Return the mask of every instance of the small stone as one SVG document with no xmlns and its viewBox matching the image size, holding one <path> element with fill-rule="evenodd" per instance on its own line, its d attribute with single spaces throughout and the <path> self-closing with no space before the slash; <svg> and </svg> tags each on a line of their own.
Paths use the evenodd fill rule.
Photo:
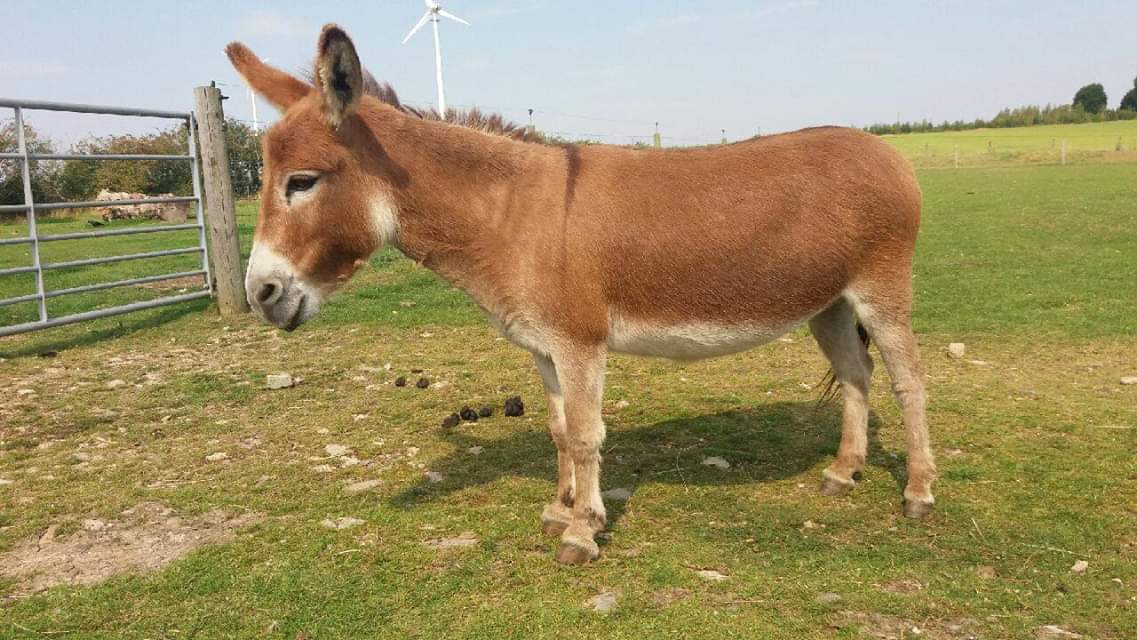
<svg viewBox="0 0 1137 640">
<path fill-rule="evenodd" d="M 1125 376 L 1120 379 L 1120 385 L 1137 385 L 1137 376 Z"/>
<path fill-rule="evenodd" d="M 270 374 L 266 376 L 266 384 L 267 388 L 274 390 L 293 387 L 295 382 L 292 376 L 287 373 L 279 373 L 275 374 Z"/>
<path fill-rule="evenodd" d="M 959 359 L 963 357 L 966 351 L 965 343 L 955 342 L 948 344 L 948 353 L 952 358 Z"/>
<path fill-rule="evenodd" d="M 453 413 L 446 417 L 442 422 L 442 428 L 446 429 L 450 429 L 455 427 L 459 424 L 461 420 L 459 414 Z"/>
<path fill-rule="evenodd" d="M 383 369 L 386 371 L 391 371 L 393 367 L 392 362 L 388 362 L 383 365 Z"/>
<path fill-rule="evenodd" d="M 990 362 L 983 360 L 968 360 L 967 362 L 970 364 L 983 367 L 990 366 Z"/>
<path fill-rule="evenodd" d="M 811 520 L 807 520 L 803 522 L 802 528 L 807 529 L 813 529 L 818 528 L 818 525 Z"/>
<path fill-rule="evenodd" d="M 1064 629 L 1056 625 L 1046 625 L 1035 629 L 1034 640 L 1074 640 L 1083 638 L 1082 635 Z"/>
<path fill-rule="evenodd" d="M 594 612 L 602 615 L 610 613 L 616 607 L 618 596 L 615 592 L 608 591 L 599 594 L 587 600 L 584 606 Z"/>
<path fill-rule="evenodd" d="M 632 494 L 629 489 L 620 487 L 621 488 L 615 488 L 602 492 L 601 497 L 606 500 L 625 501 L 629 500 Z"/>
<path fill-rule="evenodd" d="M 119 379 L 115 379 L 107 382 L 105 386 L 110 389 L 114 389 L 124 387 L 127 383 L 123 380 Z"/>
<path fill-rule="evenodd" d="M 703 459 L 702 464 L 706 466 L 713 466 L 725 470 L 730 468 L 730 463 L 723 458 L 718 456 L 713 456 L 711 457 L 707 457 Z"/>
<path fill-rule="evenodd" d="M 484 452 L 484 447 L 478 445 L 468 448 L 467 451 L 472 455 L 479 455 Z"/>
<path fill-rule="evenodd" d="M 355 494 L 367 491 L 381 485 L 381 480 L 366 480 L 347 485 L 344 490 L 347 494 Z"/>
<path fill-rule="evenodd" d="M 395 379 L 394 384 L 397 387 L 405 387 L 407 383 L 407 380 L 405 376 L 400 376 Z"/>
<path fill-rule="evenodd" d="M 330 519 L 326 519 L 320 522 L 320 525 L 326 528 L 337 530 L 342 530 L 351 528 L 365 523 L 366 521 L 352 517 L 339 517 L 334 520 Z"/>
<path fill-rule="evenodd" d="M 484 405 L 478 409 L 478 416 L 481 418 L 487 418 L 493 416 L 494 409 L 488 405 Z"/>
<path fill-rule="evenodd" d="M 514 396 L 507 399 L 504 404 L 504 414 L 508 417 L 519 417 L 524 415 L 524 405 L 520 396 Z"/>
<path fill-rule="evenodd" d="M 994 567 L 986 565 L 981 565 L 976 567 L 976 573 L 978 577 L 985 580 L 989 580 L 997 578 L 997 572 Z"/>
<path fill-rule="evenodd" d="M 87 519 L 82 521 L 81 527 L 87 531 L 100 531 L 108 526 L 106 522 L 95 519 Z"/>
<path fill-rule="evenodd" d="M 445 476 L 438 472 L 430 471 L 426 472 L 425 476 L 428 481 L 432 483 L 440 483 L 445 480 Z"/>
<path fill-rule="evenodd" d="M 415 386 L 420 389 L 425 389 L 429 387 L 430 383 L 428 379 L 423 377 L 417 381 Z"/>
<path fill-rule="evenodd" d="M 330 457 L 340 457 L 345 455 L 349 452 L 349 448 L 343 445 L 337 444 L 329 444 L 325 446 L 325 453 Z"/>
<path fill-rule="evenodd" d="M 337 458 L 340 463 L 341 467 L 344 468 L 358 465 L 361 461 L 357 458 L 353 456 L 348 455 Z"/>
<path fill-rule="evenodd" d="M 630 406 L 630 402 L 622 399 L 615 404 L 615 409 L 620 410 L 626 409 Z"/>
<path fill-rule="evenodd" d="M 697 576 L 705 580 L 715 582 L 721 582 L 727 580 L 729 577 L 715 570 L 699 570 L 695 572 Z"/>
<path fill-rule="evenodd" d="M 1070 572 L 1076 574 L 1084 574 L 1087 570 L 1089 565 L 1087 561 L 1083 560 L 1078 560 L 1070 567 Z"/>
<path fill-rule="evenodd" d="M 479 419 L 478 413 L 468 406 L 463 406 L 459 413 L 460 418 L 465 421 L 475 422 Z"/>
<path fill-rule="evenodd" d="M 842 597 L 838 594 L 830 592 L 824 592 L 817 595 L 815 599 L 816 602 L 823 605 L 831 605 L 841 601 Z"/>
<path fill-rule="evenodd" d="M 0 486 L 12 484 L 14 483 L 14 481 L 9 479 L 0 478 Z"/>
<path fill-rule="evenodd" d="M 206 460 L 212 462 L 222 461 L 228 459 L 228 454 L 224 452 L 215 452 L 217 453 L 210 454 L 206 456 Z"/>
</svg>

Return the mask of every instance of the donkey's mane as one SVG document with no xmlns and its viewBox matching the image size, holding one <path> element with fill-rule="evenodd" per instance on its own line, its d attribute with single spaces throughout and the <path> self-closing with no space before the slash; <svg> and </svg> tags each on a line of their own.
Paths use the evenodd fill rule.
<svg viewBox="0 0 1137 640">
<path fill-rule="evenodd" d="M 447 109 L 445 120 L 435 108 L 420 108 L 402 103 L 395 90 L 389 83 L 377 81 L 370 73 L 364 71 L 364 93 L 378 99 L 382 102 L 396 108 L 409 115 L 425 120 L 443 121 L 452 124 L 529 143 L 540 143 L 545 141 L 544 137 L 531 128 L 517 124 L 504 118 L 500 113 L 486 113 L 475 107 L 465 110 Z"/>
</svg>

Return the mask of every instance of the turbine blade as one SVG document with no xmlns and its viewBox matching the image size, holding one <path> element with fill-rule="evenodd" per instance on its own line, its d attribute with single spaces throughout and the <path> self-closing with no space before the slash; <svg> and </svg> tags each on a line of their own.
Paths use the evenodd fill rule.
<svg viewBox="0 0 1137 640">
<path fill-rule="evenodd" d="M 432 1 L 434 0 L 424 0 L 425 5 L 428 10 L 432 10 L 437 6 L 435 2 Z"/>
<path fill-rule="evenodd" d="M 402 42 L 404 44 L 418 31 L 430 20 L 431 14 L 428 10 L 422 17 L 414 27 L 410 31 L 406 36 Z"/>
<path fill-rule="evenodd" d="M 442 16 L 456 21 L 469 26 L 471 24 L 465 20 L 458 17 L 444 10 L 440 9 L 438 12 L 440 16 Z"/>
</svg>

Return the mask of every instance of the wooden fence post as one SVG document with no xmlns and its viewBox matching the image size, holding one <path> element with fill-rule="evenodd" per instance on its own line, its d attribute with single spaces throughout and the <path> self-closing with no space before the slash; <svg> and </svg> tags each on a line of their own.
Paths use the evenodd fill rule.
<svg viewBox="0 0 1137 640">
<path fill-rule="evenodd" d="M 1064 138 L 1061 143 L 1060 152 L 1060 164 L 1065 166 L 1066 162 L 1066 141 Z"/>
<path fill-rule="evenodd" d="M 959 147 L 957 143 L 954 147 L 954 168 L 959 168 Z"/>
<path fill-rule="evenodd" d="M 234 202 L 227 149 L 224 134 L 224 120 L 220 89 L 210 86 L 194 88 L 195 108 L 194 116 L 197 124 L 202 173 L 204 202 L 212 268 L 211 273 L 215 280 L 218 305 L 221 314 L 226 315 L 249 312 L 249 308 L 245 293 Z"/>
</svg>

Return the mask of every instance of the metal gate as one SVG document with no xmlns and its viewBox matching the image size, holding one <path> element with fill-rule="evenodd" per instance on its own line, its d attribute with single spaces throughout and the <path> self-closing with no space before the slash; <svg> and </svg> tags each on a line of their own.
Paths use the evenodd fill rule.
<svg viewBox="0 0 1137 640">
<path fill-rule="evenodd" d="M 213 294 L 206 243 L 196 136 L 196 123 L 192 113 L 45 102 L 0 99 L 0 108 L 13 108 L 18 147 L 15 153 L 0 153 L 0 160 L 17 160 L 21 166 L 24 200 L 23 205 L 0 205 L 0 213 L 26 212 L 29 232 L 26 237 L 0 238 L 0 245 L 31 244 L 31 263 L 27 266 L 0 269 L 0 276 L 35 273 L 36 293 L 0 299 L 0 306 L 29 302 L 38 302 L 38 320 L 14 325 L 0 326 L 0 337 L 25 332 L 209 297 Z M 28 152 L 23 125 L 25 109 L 94 114 L 149 117 L 184 121 L 188 129 L 188 146 L 186 155 L 136 154 L 36 154 Z M 107 161 L 138 160 L 174 160 L 191 162 L 193 196 L 180 197 L 155 197 L 127 200 L 43 203 L 34 203 L 31 180 L 31 162 L 38 160 L 84 160 Z M 44 211 L 157 203 L 191 203 L 195 204 L 196 222 L 86 232 L 40 235 L 36 223 L 37 212 Z M 44 243 L 91 238 L 174 231 L 197 228 L 197 245 L 189 247 L 43 264 L 40 258 L 40 245 Z M 192 253 L 200 254 L 200 270 L 152 275 L 54 290 L 45 290 L 43 274 L 47 271 L 92 265 Z M 50 318 L 46 300 L 56 297 L 132 285 L 198 276 L 204 277 L 201 291 L 137 302 Z"/>
</svg>

